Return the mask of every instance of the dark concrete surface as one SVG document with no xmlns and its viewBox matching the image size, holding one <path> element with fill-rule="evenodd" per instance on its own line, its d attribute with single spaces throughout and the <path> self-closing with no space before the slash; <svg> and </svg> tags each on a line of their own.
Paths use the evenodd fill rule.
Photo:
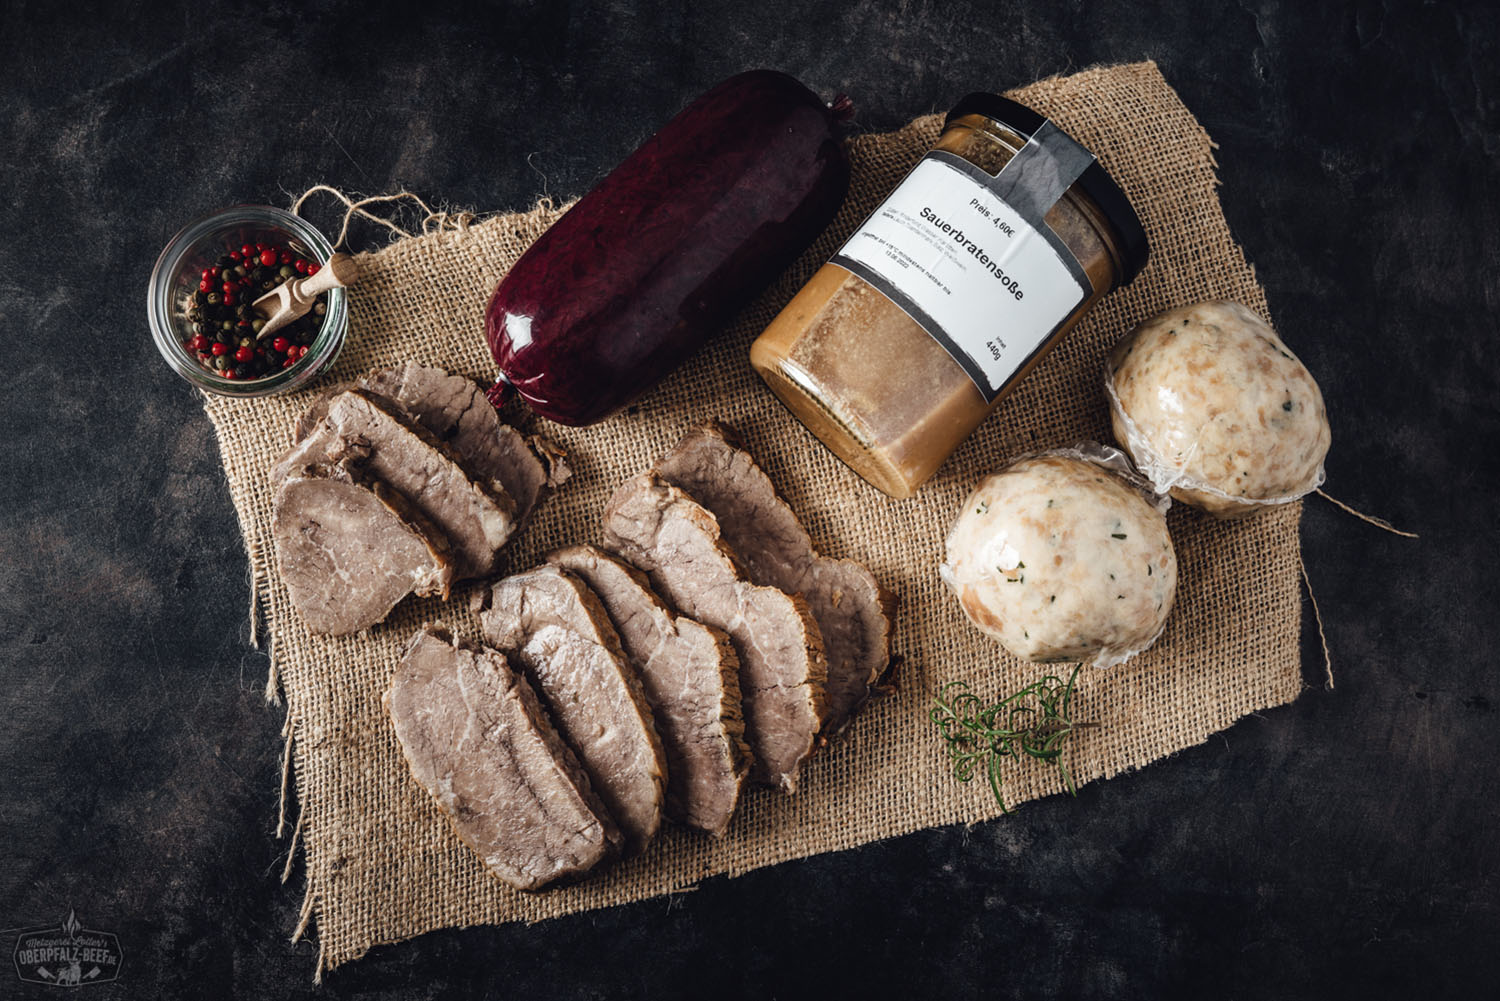
<svg viewBox="0 0 1500 1001">
<path fill-rule="evenodd" d="M 80 988 L 90 998 L 441 997 L 1330 997 L 1493 996 L 1500 969 L 1497 529 L 1500 263 L 1500 26 L 1483 5 L 1253 2 L 778 3 L 550 2 L 386 7 L 262 3 L 5 3 L 0 11 L 0 221 L 0 566 L 0 948 L 8 961 L 16 929 L 78 918 L 118 935 L 126 961 L 118 984 Z M 1302 535 L 1337 672 L 1337 690 L 1322 691 L 1315 632 L 1306 621 L 1307 694 L 1167 761 L 968 830 L 949 827 L 705 885 L 695 893 L 537 925 L 445 931 L 376 951 L 312 987 L 313 945 L 289 946 L 302 882 L 278 883 L 284 845 L 273 838 L 282 715 L 262 702 L 265 659 L 247 644 L 245 561 L 209 424 L 194 393 L 158 360 L 141 309 L 148 270 L 166 238 L 192 217 L 240 200 L 279 203 L 318 180 L 371 194 L 399 188 L 489 211 L 582 192 L 694 94 L 743 67 L 779 66 L 825 94 L 852 93 L 861 129 L 886 130 L 978 87 L 998 89 L 1093 63 L 1154 58 L 1219 144 L 1225 212 L 1266 286 L 1282 332 L 1322 381 L 1334 428 L 1329 490 L 1422 535 L 1415 543 L 1379 532 L 1314 500 Z M 59 996 L 59 989 L 24 985 L 0 968 L 0 997 Z"/>
</svg>

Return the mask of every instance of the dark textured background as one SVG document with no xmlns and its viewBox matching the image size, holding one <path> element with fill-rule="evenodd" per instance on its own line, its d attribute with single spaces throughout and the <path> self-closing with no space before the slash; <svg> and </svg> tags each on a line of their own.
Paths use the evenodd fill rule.
<svg viewBox="0 0 1500 1001">
<path fill-rule="evenodd" d="M 117 932 L 126 958 L 121 982 L 84 991 L 92 998 L 312 996 L 313 945 L 288 946 L 302 884 L 277 882 L 285 845 L 273 839 L 282 714 L 262 704 L 265 659 L 247 645 L 245 561 L 208 422 L 193 391 L 167 371 L 150 343 L 142 307 L 149 266 L 170 234 L 195 216 L 241 200 L 281 203 L 317 180 L 372 194 L 406 186 L 428 197 L 486 210 L 526 207 L 539 192 L 580 194 L 694 94 L 744 67 L 782 67 L 824 94 L 852 93 L 861 129 L 887 130 L 975 89 L 999 89 L 1095 63 L 1153 58 L 1220 145 L 1225 213 L 1265 284 L 1281 331 L 1321 380 L 1334 427 L 1329 490 L 1422 535 L 1417 543 L 1381 533 L 1313 500 L 1302 534 L 1339 681 L 1143 771 L 972 829 L 942 829 L 704 885 L 697 893 L 531 926 L 446 931 L 375 952 L 327 977 L 324 994 L 353 997 L 932 996 L 962 992 L 1002 997 L 1328 997 L 1493 992 L 1500 969 L 1495 651 L 1500 634 L 1496 525 L 1500 200 L 1497 20 L 1478 6 L 1169 1 L 1128 7 L 1080 0 L 979 3 L 422 4 L 406 11 L 262 3 L 2 4 L 0 39 L 0 234 L 0 504 L 0 929 L 51 924 L 75 907 L 84 925 Z M 1322 674 L 1310 615 L 1303 650 L 1310 687 Z M 31 993 L 0 968 L 0 997 Z"/>
</svg>

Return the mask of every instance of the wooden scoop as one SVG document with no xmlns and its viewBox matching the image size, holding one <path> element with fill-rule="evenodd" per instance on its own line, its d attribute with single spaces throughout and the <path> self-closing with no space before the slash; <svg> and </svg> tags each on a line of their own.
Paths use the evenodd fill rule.
<svg viewBox="0 0 1500 1001">
<path fill-rule="evenodd" d="M 354 283 L 358 277 L 358 267 L 353 257 L 343 253 L 335 253 L 314 275 L 287 281 L 254 300 L 251 310 L 266 321 L 256 336 L 256 340 L 262 340 L 310 311 L 319 295 L 336 287 L 345 287 Z"/>
</svg>

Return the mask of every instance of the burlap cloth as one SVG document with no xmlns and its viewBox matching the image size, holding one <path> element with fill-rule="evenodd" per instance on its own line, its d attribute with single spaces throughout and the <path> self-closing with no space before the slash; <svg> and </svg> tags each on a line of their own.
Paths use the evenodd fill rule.
<svg viewBox="0 0 1500 1001">
<path fill-rule="evenodd" d="M 1017 453 L 1109 436 L 1100 365 L 1109 346 L 1138 320 L 1159 310 L 1206 298 L 1233 298 L 1265 314 L 1265 296 L 1227 227 L 1217 199 L 1213 142 L 1150 62 L 1088 71 L 1027 86 L 1011 95 L 1048 115 L 1097 155 L 1128 194 L 1151 238 L 1151 263 L 1134 284 L 1107 297 L 913 500 L 889 500 L 841 465 L 785 411 L 749 369 L 746 350 L 753 337 L 938 136 L 940 116 L 921 117 L 897 132 L 852 139 L 853 183 L 840 217 L 801 261 L 711 345 L 627 413 L 588 429 L 560 428 L 508 406 L 507 419 L 552 437 L 568 449 L 576 474 L 509 547 L 508 568 L 524 569 L 558 544 L 599 539 L 599 512 L 615 484 L 650 465 L 691 423 L 722 417 L 739 427 L 823 552 L 864 561 L 902 600 L 895 645 L 902 657 L 894 694 L 871 704 L 847 734 L 815 756 L 795 797 L 752 789 L 722 842 L 668 828 L 644 856 L 599 872 L 581 885 L 525 896 L 488 875 L 409 775 L 380 699 L 406 640 L 423 620 L 440 619 L 477 639 L 465 589 L 446 602 L 409 600 L 368 635 L 335 639 L 309 636 L 278 577 L 270 531 L 271 493 L 266 474 L 311 393 L 262 400 L 206 399 L 271 635 L 272 680 L 285 694 L 307 883 L 301 930 L 316 920 L 319 973 L 387 944 L 442 927 L 546 918 L 682 890 L 702 880 L 939 825 L 992 819 L 1001 812 L 984 780 L 955 782 L 927 708 L 941 682 L 966 679 L 981 694 L 998 696 L 1047 673 L 1012 658 L 968 625 L 936 574 L 946 529 L 975 480 Z M 1102 724 L 1075 737 L 1070 763 L 1079 784 L 1116 775 L 1202 741 L 1247 713 L 1286 703 L 1300 691 L 1298 503 L 1240 523 L 1222 523 L 1178 506 L 1170 514 L 1182 581 L 1169 627 L 1154 648 L 1122 668 L 1081 673 L 1074 717 Z M 482 336 L 482 313 L 495 280 L 563 211 L 544 203 L 535 210 L 421 235 L 360 257 L 363 276 L 352 296 L 349 342 L 329 381 L 412 358 L 487 380 L 493 371 Z M 1006 768 L 1003 785 L 1012 804 L 1060 791 L 1057 769 L 1029 762 Z"/>
</svg>

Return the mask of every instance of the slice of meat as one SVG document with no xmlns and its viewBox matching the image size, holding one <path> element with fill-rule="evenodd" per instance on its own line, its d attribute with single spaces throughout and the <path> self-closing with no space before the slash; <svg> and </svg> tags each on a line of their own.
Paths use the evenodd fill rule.
<svg viewBox="0 0 1500 1001">
<path fill-rule="evenodd" d="M 536 435 L 529 439 L 500 420 L 497 410 L 486 400 L 482 386 L 470 379 L 409 361 L 398 367 L 369 373 L 357 385 L 389 399 L 450 448 L 470 475 L 498 481 L 515 502 L 517 523 L 523 521 L 549 490 L 564 482 L 571 473 L 558 446 Z M 343 383 L 318 397 L 299 420 L 294 431 L 297 442 L 308 436 L 326 414 L 329 401 L 339 392 L 355 386 Z"/>
<path fill-rule="evenodd" d="M 313 633 L 340 635 L 356 632 L 380 622 L 408 594 L 448 596 L 453 573 L 449 548 L 442 534 L 387 485 L 364 476 L 348 462 L 333 466 L 309 466 L 282 482 L 274 497 L 272 527 L 281 571 L 292 600 Z"/>
<path fill-rule="evenodd" d="M 805 597 L 818 623 L 828 661 L 826 730 L 839 732 L 868 699 L 872 687 L 890 664 L 892 623 L 896 605 L 895 596 L 883 588 L 868 569 L 853 560 L 824 557 L 816 551 L 806 531 L 731 427 L 717 422 L 689 432 L 655 469 L 665 481 L 676 485 L 716 516 L 726 542 L 740 559 L 751 581 Z"/>
<path fill-rule="evenodd" d="M 357 382 L 345 381 L 333 385 L 325 389 L 316 396 L 308 407 L 298 418 L 293 427 L 293 444 L 300 443 L 311 434 L 322 422 L 327 415 L 329 405 L 332 399 L 341 393 L 353 389 L 362 388 Z"/>
<path fill-rule="evenodd" d="M 575 545 L 549 554 L 548 561 L 576 575 L 597 595 L 613 623 L 632 667 L 640 678 L 667 756 L 666 810 L 668 817 L 718 837 L 726 832 L 752 759 L 744 734 L 737 657 L 726 633 L 675 613 L 651 590 L 646 576 L 609 553 L 589 545 Z"/>
<path fill-rule="evenodd" d="M 488 609 L 480 596 L 481 622 L 486 639 L 519 665 L 540 694 L 560 732 L 578 756 L 594 787 L 624 834 L 629 852 L 640 851 L 660 827 L 666 771 L 665 757 L 648 704 L 608 616 L 595 595 L 575 577 L 550 565 L 497 581 L 488 597 Z"/>
<path fill-rule="evenodd" d="M 413 636 L 383 701 L 415 780 L 432 796 L 461 839 L 479 855 L 486 868 L 519 890 L 536 890 L 555 881 L 578 877 L 618 851 L 620 834 L 579 763 L 557 733 L 528 683 L 494 650 L 454 641 L 444 629 L 427 625 Z"/>
<path fill-rule="evenodd" d="M 348 455 L 361 455 L 365 470 L 404 496 L 447 536 L 455 555 L 456 579 L 487 575 L 495 569 L 498 551 L 514 530 L 514 503 L 496 483 L 472 479 L 434 436 L 402 414 L 394 404 L 362 389 L 341 392 L 330 401 L 327 413 L 315 430 L 298 444 L 273 468 L 273 481 L 306 464 L 333 461 Z"/>
<path fill-rule="evenodd" d="M 740 684 L 747 739 L 756 759 L 751 779 L 794 793 L 801 762 L 811 753 L 823 714 L 826 662 L 816 622 L 805 599 L 747 581 L 732 551 L 723 543 L 715 517 L 680 490 L 650 473 L 622 483 L 606 506 L 604 520 L 605 542 L 648 573 L 657 592 L 688 616 L 728 632 L 740 662 Z"/>
</svg>

